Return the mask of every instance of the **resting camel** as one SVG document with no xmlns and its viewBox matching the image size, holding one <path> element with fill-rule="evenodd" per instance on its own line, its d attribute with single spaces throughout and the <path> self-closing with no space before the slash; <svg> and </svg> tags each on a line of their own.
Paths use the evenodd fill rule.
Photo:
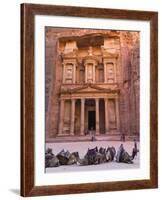
<svg viewBox="0 0 162 200">
<path fill-rule="evenodd" d="M 132 155 L 129 155 L 125 150 L 123 146 L 123 144 L 121 144 L 117 152 L 117 156 L 114 146 L 106 148 L 108 149 L 101 147 L 98 149 L 97 145 L 95 148 L 90 149 L 88 148 L 87 152 L 83 158 L 82 159 L 79 157 L 79 153 L 77 152 L 70 153 L 69 151 L 65 151 L 64 149 L 57 154 L 56 156 L 52 153 L 52 149 L 48 148 L 46 151 L 45 156 L 45 166 L 48 167 L 57 167 L 61 165 L 71 165 L 75 164 L 83 166 L 84 165 L 94 165 L 113 161 L 116 155 L 116 162 L 120 162 L 132 164 L 133 162 L 133 160 L 139 151 L 137 148 L 137 144 L 135 140 L 134 145 L 134 147 L 132 151 Z"/>
<path fill-rule="evenodd" d="M 133 164 L 133 160 L 139 151 L 137 148 L 137 144 L 135 140 L 134 145 L 134 147 L 132 151 L 132 155 L 129 155 L 128 152 L 126 152 L 123 146 L 123 144 L 121 144 L 117 153 L 116 160 L 116 162 L 121 162 L 131 164 Z"/>
<path fill-rule="evenodd" d="M 113 147 L 108 147 L 106 151 L 106 160 L 107 162 L 112 161 L 114 160 L 116 153 L 116 151 L 114 147 L 112 146 Z"/>
<path fill-rule="evenodd" d="M 45 153 L 45 165 L 46 169 L 48 167 L 58 167 L 60 164 L 58 158 L 52 153 L 52 149 L 48 148 Z"/>
<path fill-rule="evenodd" d="M 115 155 L 116 152 L 114 147 L 109 147 L 106 151 L 106 148 L 101 147 L 98 151 L 98 148 L 96 147 L 92 149 L 87 148 L 89 149 L 88 150 L 86 154 L 83 159 L 80 159 L 78 156 L 77 163 L 79 165 L 90 165 L 99 164 L 111 161 L 114 159 Z"/>
</svg>

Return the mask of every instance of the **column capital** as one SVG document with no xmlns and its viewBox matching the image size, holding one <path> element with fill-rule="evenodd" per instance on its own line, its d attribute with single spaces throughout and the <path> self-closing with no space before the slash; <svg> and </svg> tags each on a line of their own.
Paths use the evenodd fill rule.
<svg viewBox="0 0 162 200">
<path fill-rule="evenodd" d="M 104 98 L 104 101 L 107 102 L 109 98 Z"/>
<path fill-rule="evenodd" d="M 66 100 L 63 98 L 59 98 L 60 103 L 62 100 L 62 102 Z"/>
<path fill-rule="evenodd" d="M 81 98 L 81 102 L 85 102 L 85 98 Z"/>
</svg>

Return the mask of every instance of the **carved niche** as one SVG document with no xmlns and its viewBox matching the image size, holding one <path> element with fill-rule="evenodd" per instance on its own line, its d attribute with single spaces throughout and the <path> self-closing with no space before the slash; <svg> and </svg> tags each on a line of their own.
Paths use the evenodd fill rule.
<svg viewBox="0 0 162 200">
<path fill-rule="evenodd" d="M 72 83 L 73 79 L 73 64 L 69 63 L 68 63 L 63 67 L 65 67 L 64 76 L 64 83 Z"/>
<path fill-rule="evenodd" d="M 93 82 L 93 64 L 87 64 L 87 82 L 89 83 Z"/>
<path fill-rule="evenodd" d="M 115 81 L 115 72 L 114 63 L 107 63 L 106 66 L 107 75 L 106 73 L 107 81 L 109 83 L 114 83 Z"/>
</svg>

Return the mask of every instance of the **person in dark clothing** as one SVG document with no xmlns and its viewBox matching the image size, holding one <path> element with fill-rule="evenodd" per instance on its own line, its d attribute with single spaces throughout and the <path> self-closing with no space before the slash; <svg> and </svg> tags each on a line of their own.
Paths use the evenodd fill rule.
<svg viewBox="0 0 162 200">
<path fill-rule="evenodd" d="M 124 144 L 121 144 L 117 152 L 116 160 L 117 162 L 121 162 L 122 160 L 123 153 L 125 152 L 123 145 Z"/>
</svg>

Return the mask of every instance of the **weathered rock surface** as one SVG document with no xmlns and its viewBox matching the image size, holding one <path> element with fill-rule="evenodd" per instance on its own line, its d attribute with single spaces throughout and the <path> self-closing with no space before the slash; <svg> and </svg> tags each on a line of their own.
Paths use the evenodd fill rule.
<svg viewBox="0 0 162 200">
<path fill-rule="evenodd" d="M 45 69 L 46 74 L 45 87 L 45 93 L 46 129 L 46 139 L 50 138 L 54 138 L 58 133 L 59 119 L 59 108 L 60 110 L 59 101 L 60 93 L 62 82 L 62 59 L 61 54 L 64 48 L 67 53 L 71 51 L 71 46 L 70 45 L 75 46 L 75 44 L 69 44 L 66 48 L 65 44 L 67 39 L 71 41 L 76 41 L 77 44 L 76 49 L 78 48 L 82 49 L 78 55 L 78 60 L 85 55 L 84 48 L 85 50 L 91 46 L 93 53 L 95 52 L 96 57 L 100 59 L 101 56 L 101 69 L 102 67 L 102 63 L 101 50 L 97 47 L 100 46 L 103 52 L 105 48 L 108 48 L 110 54 L 118 51 L 119 55 L 118 64 L 119 68 L 119 72 L 116 74 L 118 82 L 118 86 L 120 90 L 119 99 L 120 127 L 119 133 L 129 135 L 139 135 L 139 88 L 140 80 L 139 65 L 140 67 L 139 59 L 140 55 L 139 46 L 139 32 L 121 31 L 93 30 L 89 29 L 76 29 L 54 28 L 46 27 L 46 41 L 45 46 L 46 50 Z M 115 117 L 112 113 L 111 117 L 113 122 Z M 104 37 L 109 39 L 104 43 Z M 114 114 L 113 107 L 113 102 L 111 108 Z M 91 54 L 91 48 L 87 51 Z M 82 76 L 78 79 L 81 81 Z M 114 126 L 112 122 L 112 130 Z M 73 87 L 72 85 L 69 87 Z"/>
</svg>

